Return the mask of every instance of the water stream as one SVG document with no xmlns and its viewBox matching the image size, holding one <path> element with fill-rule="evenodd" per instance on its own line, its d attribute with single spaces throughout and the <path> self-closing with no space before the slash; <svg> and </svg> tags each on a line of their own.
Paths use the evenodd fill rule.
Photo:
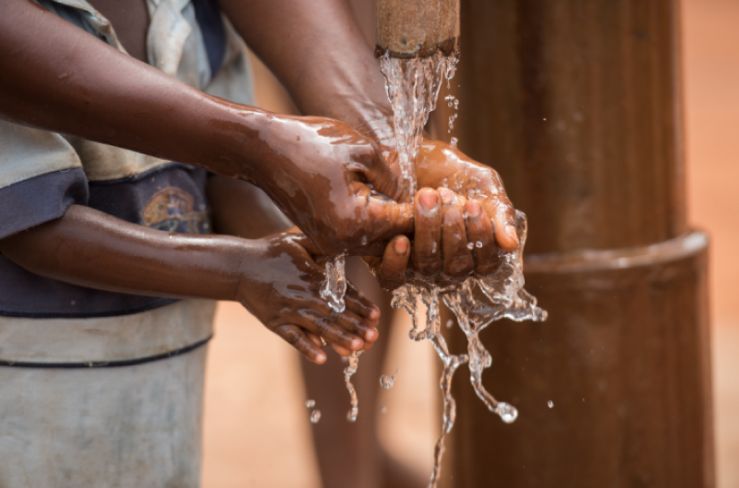
<svg viewBox="0 0 739 488">
<path fill-rule="evenodd" d="M 498 400 L 482 386 L 483 371 L 492 365 L 492 357 L 479 338 L 479 334 L 493 322 L 502 319 L 544 321 L 547 313 L 537 306 L 537 300 L 524 289 L 522 254 L 526 238 L 526 219 L 523 213 L 517 212 L 517 228 L 521 245 L 515 252 L 499 252 L 500 265 L 493 274 L 485 276 L 472 276 L 450 286 L 440 287 L 418 275 L 393 292 L 392 307 L 405 309 L 412 318 L 411 339 L 418 341 L 427 340 L 431 343 L 443 366 L 439 385 L 442 392 L 442 429 L 434 451 L 434 464 L 429 483 L 429 487 L 435 487 L 439 479 L 446 438 L 453 427 L 456 417 L 456 404 L 451 392 L 454 373 L 462 364 L 467 364 L 471 384 L 476 394 L 489 410 L 499 416 L 503 422 L 513 423 L 519 415 L 515 406 Z M 458 60 L 456 55 L 446 56 L 439 52 L 426 58 L 399 59 L 385 55 L 380 57 L 380 67 L 386 79 L 386 89 L 393 108 L 396 145 L 404 175 L 414 193 L 416 186 L 413 165 L 430 112 L 435 109 L 439 91 L 444 81 L 449 84 L 455 73 Z M 467 340 L 466 352 L 455 354 L 451 352 L 442 331 L 440 316 L 441 303 L 449 309 Z M 451 94 L 444 98 L 452 112 L 448 120 L 450 133 L 456 120 L 459 101 Z M 472 249 L 480 244 L 471 242 Z"/>
<path fill-rule="evenodd" d="M 517 251 L 499 253 L 500 265 L 494 273 L 486 276 L 471 276 L 442 288 L 418 275 L 393 292 L 392 306 L 404 309 L 412 317 L 411 340 L 430 342 L 443 366 L 439 385 L 442 392 L 442 429 L 434 451 L 434 465 L 429 482 L 429 487 L 435 487 L 439 478 L 446 437 L 453 428 L 456 417 L 456 404 L 451 392 L 454 373 L 462 365 L 467 364 L 471 384 L 477 396 L 491 412 L 497 414 L 503 422 L 512 423 L 518 418 L 518 411 L 514 406 L 496 399 L 484 386 L 482 380 L 483 371 L 492 365 L 492 356 L 480 340 L 479 334 L 493 322 L 505 318 L 515 321 L 544 321 L 547 313 L 537 305 L 537 300 L 524 289 L 522 254 L 527 232 L 525 214 L 517 212 L 517 229 L 521 245 Z M 380 68 L 386 79 L 386 88 L 394 113 L 395 142 L 403 175 L 412 196 L 416 190 L 415 170 L 413 165 L 429 115 L 435 108 L 441 86 L 453 78 L 458 61 L 457 55 L 447 56 L 438 52 L 430 57 L 402 59 L 384 55 L 379 58 Z M 326 263 L 326 278 L 321 294 L 333 311 L 344 311 L 343 297 L 346 290 L 343 254 Z M 439 308 L 442 304 L 450 310 L 467 341 L 466 352 L 452 353 L 442 332 Z M 359 353 L 353 353 L 348 359 L 344 372 L 344 380 L 350 399 L 349 421 L 356 421 L 358 413 L 357 391 L 351 381 L 358 368 Z M 444 98 L 453 113 L 448 120 L 450 133 L 456 119 L 459 102 L 453 95 Z M 388 378 L 381 378 L 381 384 L 393 385 Z M 447 323 L 447 329 L 454 325 Z"/>
</svg>

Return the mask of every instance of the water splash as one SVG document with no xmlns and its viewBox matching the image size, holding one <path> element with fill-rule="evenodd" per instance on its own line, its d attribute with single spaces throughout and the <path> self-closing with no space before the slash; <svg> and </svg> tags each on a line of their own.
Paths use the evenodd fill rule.
<svg viewBox="0 0 739 488">
<path fill-rule="evenodd" d="M 380 385 L 383 389 L 388 390 L 394 387 L 395 383 L 395 374 L 389 375 L 391 374 L 382 374 L 379 379 L 379 383 Z"/>
<path fill-rule="evenodd" d="M 343 253 L 329 260 L 325 264 L 325 276 L 320 293 L 321 298 L 325 300 L 333 312 L 342 313 L 345 311 L 345 302 L 344 298 L 347 290 L 347 282 L 345 272 L 345 266 L 346 254 Z"/>
<path fill-rule="evenodd" d="M 416 194 L 416 178 L 413 164 L 422 138 L 422 134 L 430 113 L 435 109 L 440 89 L 444 80 L 451 81 L 456 71 L 458 58 L 455 54 L 448 56 L 439 51 L 429 57 L 395 58 L 386 53 L 379 57 L 380 69 L 386 79 L 386 90 L 393 109 L 393 121 L 396 147 L 402 176 L 407 182 L 410 195 Z"/>
<path fill-rule="evenodd" d="M 309 420 L 311 424 L 316 424 L 320 421 L 322 414 L 320 410 L 316 409 L 315 409 L 311 411 L 309 416 Z"/>
<path fill-rule="evenodd" d="M 526 238 L 526 219 L 523 213 L 517 211 L 517 228 L 521 245 L 515 252 L 499 252 L 500 266 L 489 276 L 472 276 L 462 280 L 448 280 L 451 284 L 441 287 L 418 275 L 393 292 L 392 306 L 404 309 L 412 317 L 411 340 L 429 340 L 443 365 L 439 386 L 442 391 L 442 430 L 435 447 L 434 465 L 429 482 L 430 487 L 436 486 L 439 478 L 446 437 L 452 429 L 456 419 L 456 403 L 451 393 L 453 376 L 460 365 L 467 364 L 473 389 L 480 400 L 505 423 L 512 423 L 518 418 L 518 412 L 514 406 L 497 400 L 482 384 L 482 373 L 492 365 L 492 357 L 479 338 L 479 334 L 494 321 L 506 318 L 516 321 L 532 320 L 541 321 L 546 319 L 546 312 L 538 307 L 536 299 L 524 290 L 522 254 Z M 413 164 L 422 138 L 422 132 L 430 114 L 435 108 L 440 87 L 445 80 L 448 87 L 456 71 L 459 56 L 437 53 L 426 58 L 397 59 L 385 54 L 379 58 L 380 68 L 386 79 L 386 89 L 394 114 L 395 141 L 403 176 L 407 180 L 411 195 L 417 190 Z M 442 303 L 450 310 L 467 340 L 467 353 L 452 354 L 442 333 L 439 309 Z M 448 121 L 450 134 L 457 117 L 459 100 L 452 95 L 444 98 L 452 112 Z M 467 244 L 470 250 L 483 245 L 475 242 Z M 452 138 L 452 145 L 457 146 L 457 138 Z M 466 195 L 473 199 L 477 195 Z"/>
<path fill-rule="evenodd" d="M 309 399 L 305 401 L 305 406 L 309 411 L 309 420 L 311 424 L 316 424 L 320 421 L 322 414 L 320 410 L 316 408 L 316 401 L 313 399 Z"/>
<path fill-rule="evenodd" d="M 362 352 L 363 351 L 353 351 L 347 359 L 347 364 L 343 371 L 345 385 L 350 399 L 350 408 L 347 414 L 347 420 L 352 423 L 357 421 L 359 410 L 358 397 L 356 389 L 351 380 L 353 376 L 357 371 L 359 363 L 359 358 Z"/>
</svg>

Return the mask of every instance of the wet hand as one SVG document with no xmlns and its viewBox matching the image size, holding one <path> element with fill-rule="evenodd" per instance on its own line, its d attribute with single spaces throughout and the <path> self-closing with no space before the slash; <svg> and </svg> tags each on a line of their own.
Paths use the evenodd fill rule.
<svg viewBox="0 0 739 488">
<path fill-rule="evenodd" d="M 399 245 L 398 249 L 388 244 L 381 259 L 369 259 L 370 263 L 385 287 L 394 288 L 407 281 L 409 268 L 440 284 L 446 284 L 452 279 L 466 276 L 473 272 L 479 275 L 485 275 L 495 270 L 499 262 L 498 250 L 508 251 L 516 249 L 519 243 L 515 227 L 515 211 L 505 192 L 501 179 L 493 169 L 476 162 L 454 147 L 439 141 L 426 140 L 420 150 L 416 163 L 418 186 L 440 186 L 440 188 L 421 188 L 416 194 L 414 202 L 414 229 L 412 251 L 406 251 L 405 246 L 411 243 L 403 236 L 398 236 L 391 242 Z"/>
<path fill-rule="evenodd" d="M 416 223 L 414 250 L 414 266 L 418 266 L 423 272 L 432 274 L 440 264 L 446 274 L 453 276 L 460 276 L 473 270 L 479 274 L 488 274 L 498 266 L 498 250 L 511 251 L 518 248 L 519 242 L 515 222 L 515 210 L 506 193 L 501 179 L 496 171 L 471 159 L 455 147 L 440 141 L 425 140 L 420 149 L 416 162 L 417 177 L 419 186 L 438 187 L 438 216 L 431 210 L 436 200 L 431 189 L 423 189 L 417 193 L 415 205 Z M 441 254 L 432 251 L 440 248 Z"/>
<path fill-rule="evenodd" d="M 347 250 L 356 250 L 378 241 L 384 241 L 395 235 L 409 232 L 412 228 L 412 210 L 410 204 L 393 201 L 401 195 L 399 171 L 396 159 L 387 151 L 343 122 L 319 117 L 272 116 L 263 136 L 273 150 L 258 182 L 294 223 L 304 231 L 322 254 L 331 255 Z"/>
<path fill-rule="evenodd" d="M 313 259 L 305 247 L 308 243 L 304 235 L 290 231 L 260 240 L 254 254 L 245 257 L 242 263 L 241 278 L 237 292 L 238 300 L 269 329 L 284 339 L 311 361 L 318 364 L 324 363 L 327 358 L 322 348 L 324 341 L 338 352 L 345 355 L 351 352 L 369 348 L 379 337 L 377 326 L 380 315 L 379 309 L 361 295 L 349 284 L 346 295 L 346 312 L 334 313 L 320 296 L 320 290 L 324 277 L 322 268 Z"/>
</svg>

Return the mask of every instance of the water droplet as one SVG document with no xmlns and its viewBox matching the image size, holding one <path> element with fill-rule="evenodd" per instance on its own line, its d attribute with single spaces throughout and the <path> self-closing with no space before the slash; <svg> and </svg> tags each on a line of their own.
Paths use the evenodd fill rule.
<svg viewBox="0 0 739 488">
<path fill-rule="evenodd" d="M 483 245 L 482 241 L 476 241 L 475 243 L 475 247 L 479 249 L 483 247 Z"/>
<path fill-rule="evenodd" d="M 552 409 L 554 406 L 554 402 L 552 400 L 548 400 L 550 401 L 547 401 L 547 405 L 549 409 Z"/>
<path fill-rule="evenodd" d="M 387 413 L 387 407 L 383 405 L 380 410 L 380 413 L 384 415 L 385 414 Z"/>
<path fill-rule="evenodd" d="M 361 244 L 362 246 L 366 246 L 368 243 L 368 237 L 365 235 L 363 235 L 361 239 Z"/>
<path fill-rule="evenodd" d="M 475 243 L 473 242 L 469 242 L 466 247 L 467 247 L 468 250 L 473 250 L 475 247 Z"/>
<path fill-rule="evenodd" d="M 498 414 L 502 421 L 508 424 L 512 423 L 516 420 L 518 416 L 518 412 L 516 408 L 509 404 L 504 402 L 499 402 L 496 407 L 496 413 Z"/>
<path fill-rule="evenodd" d="M 313 399 L 308 399 L 305 403 L 306 408 L 311 409 L 315 407 L 316 403 L 317 402 Z"/>
<path fill-rule="evenodd" d="M 310 412 L 309 421 L 313 424 L 317 424 L 320 420 L 322 415 L 320 410 L 316 409 L 315 409 Z"/>
<path fill-rule="evenodd" d="M 452 137 L 450 141 L 450 145 L 454 147 L 457 147 L 459 141 L 457 137 Z"/>
<path fill-rule="evenodd" d="M 388 390 L 392 388 L 393 387 L 395 383 L 395 379 L 394 375 L 384 374 L 380 376 L 379 380 L 380 386 L 384 389 Z"/>
<path fill-rule="evenodd" d="M 345 304 L 344 297 L 346 292 L 347 286 L 345 271 L 345 254 L 341 254 L 327 261 L 325 265 L 325 278 L 320 291 L 321 298 L 324 299 L 332 310 L 337 313 L 343 313 L 345 310 Z"/>
<path fill-rule="evenodd" d="M 448 319 L 445 324 L 447 328 L 452 328 L 454 324 L 454 321 L 452 319 Z"/>
</svg>

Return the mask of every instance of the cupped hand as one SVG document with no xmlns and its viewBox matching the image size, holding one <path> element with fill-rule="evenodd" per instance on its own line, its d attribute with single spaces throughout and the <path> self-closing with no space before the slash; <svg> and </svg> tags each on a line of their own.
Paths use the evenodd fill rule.
<svg viewBox="0 0 739 488">
<path fill-rule="evenodd" d="M 342 313 L 333 312 L 320 296 L 320 289 L 324 278 L 321 267 L 315 262 L 305 247 L 308 243 L 304 235 L 291 230 L 257 241 L 255 252 L 244 258 L 240 272 L 241 277 L 237 292 L 238 300 L 265 326 L 288 342 L 312 362 L 322 365 L 327 359 L 322 347 L 324 340 L 342 355 L 369 348 L 379 336 L 377 326 L 380 314 L 378 309 L 349 284 L 346 295 L 346 310 Z"/>
<path fill-rule="evenodd" d="M 427 186 L 416 193 L 413 204 L 414 220 L 413 247 L 405 236 L 397 236 L 385 249 L 382 259 L 368 259 L 384 287 L 394 288 L 404 283 L 416 273 L 423 275 L 425 280 L 443 285 L 472 273 L 483 275 L 493 272 L 499 264 L 499 250 L 510 251 L 516 249 L 519 243 L 515 225 L 515 211 L 505 192 L 501 179 L 493 169 L 476 162 L 454 147 L 439 141 L 426 140 L 420 150 L 416 162 L 418 186 Z"/>
<path fill-rule="evenodd" d="M 408 203 L 399 203 L 393 200 L 401 195 L 400 179 L 397 161 L 370 139 L 364 136 L 345 123 L 328 118 L 280 116 L 274 115 L 263 132 L 263 137 L 272 151 L 257 183 L 263 188 L 285 213 L 312 241 L 323 255 L 332 255 L 347 250 L 355 250 L 376 242 L 384 241 L 395 235 L 410 232 L 412 228 L 412 209 Z"/>
<path fill-rule="evenodd" d="M 490 167 L 475 161 L 455 147 L 441 141 L 425 139 L 421 146 L 415 163 L 418 183 L 418 187 L 445 187 L 462 197 L 468 202 L 478 201 L 484 213 L 493 225 L 494 243 L 502 249 L 508 251 L 515 250 L 519 245 L 516 229 L 515 210 L 505 191 L 502 180 L 496 171 Z"/>
</svg>

